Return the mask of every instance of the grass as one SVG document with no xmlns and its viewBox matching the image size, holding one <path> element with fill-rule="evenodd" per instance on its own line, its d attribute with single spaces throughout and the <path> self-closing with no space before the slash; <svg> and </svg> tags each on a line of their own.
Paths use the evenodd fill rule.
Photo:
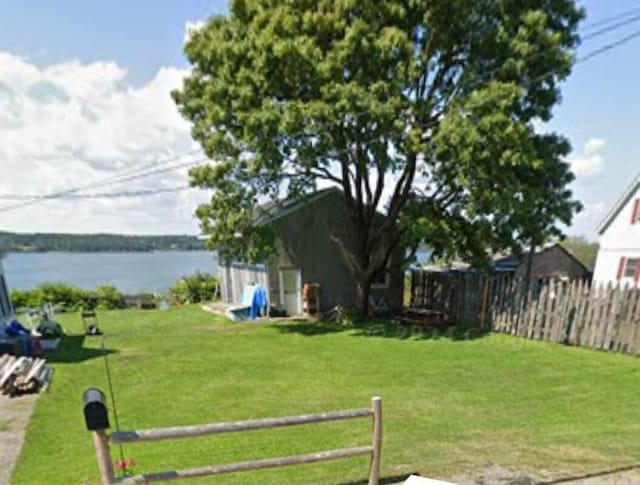
<svg viewBox="0 0 640 485">
<path fill-rule="evenodd" d="M 381 395 L 384 401 L 383 475 L 391 483 L 400 481 L 413 471 L 432 477 L 445 477 L 495 464 L 521 469 L 584 472 L 637 464 L 640 451 L 638 409 L 640 405 L 640 370 L 637 359 L 627 356 L 537 342 L 497 334 L 479 335 L 472 339 L 435 338 L 398 332 L 388 327 L 377 327 L 372 331 L 293 322 L 260 325 L 227 323 L 194 307 L 165 311 L 124 311 L 99 314 L 100 324 L 105 333 L 121 428 L 130 429 L 271 417 L 369 406 L 370 396 Z M 56 370 L 51 392 L 41 395 L 27 430 L 27 439 L 12 478 L 13 485 L 100 483 L 90 434 L 84 428 L 80 395 L 90 386 L 108 390 L 97 337 L 72 336 L 64 340 L 59 349 L 48 358 Z M 370 443 L 370 423 L 362 419 L 353 421 L 126 446 L 125 453 L 138 461 L 137 471 L 155 471 L 293 454 Z M 187 481 L 200 484 L 283 483 L 359 483 L 367 477 L 368 458 L 362 457 L 324 463 Z M 60 319 L 69 331 L 80 332 L 79 316 L 70 314 Z"/>
</svg>

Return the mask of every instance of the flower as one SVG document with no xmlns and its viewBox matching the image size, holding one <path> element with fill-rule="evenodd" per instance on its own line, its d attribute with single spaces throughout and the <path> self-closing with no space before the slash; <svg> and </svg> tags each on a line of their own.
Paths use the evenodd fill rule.
<svg viewBox="0 0 640 485">
<path fill-rule="evenodd" d="M 127 459 L 117 460 L 115 463 L 116 467 L 123 477 L 130 476 L 134 476 L 134 469 L 137 465 L 137 461 L 132 457 Z"/>
</svg>

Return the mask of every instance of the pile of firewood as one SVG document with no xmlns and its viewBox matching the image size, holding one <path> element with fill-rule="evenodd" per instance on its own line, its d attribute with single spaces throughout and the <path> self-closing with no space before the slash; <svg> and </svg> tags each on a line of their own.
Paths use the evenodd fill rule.
<svg viewBox="0 0 640 485">
<path fill-rule="evenodd" d="M 0 393 L 8 395 L 12 397 L 21 394 L 36 393 L 49 387 L 53 373 L 53 369 L 45 365 L 45 359 L 26 357 L 17 357 L 7 354 L 0 356 Z"/>
</svg>

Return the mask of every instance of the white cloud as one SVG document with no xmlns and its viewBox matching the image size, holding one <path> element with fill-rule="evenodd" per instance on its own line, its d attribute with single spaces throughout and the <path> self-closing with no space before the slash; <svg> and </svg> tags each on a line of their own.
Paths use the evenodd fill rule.
<svg viewBox="0 0 640 485">
<path fill-rule="evenodd" d="M 596 229 L 606 214 L 608 207 L 604 202 L 600 201 L 594 202 L 584 202 L 582 211 L 574 217 L 573 223 L 567 232 L 572 235 L 582 235 L 593 241 L 597 240 Z"/>
<path fill-rule="evenodd" d="M 201 20 L 199 21 L 187 21 L 185 24 L 185 28 L 183 40 L 183 44 L 187 43 L 195 31 L 202 29 L 206 22 Z"/>
<path fill-rule="evenodd" d="M 126 83 L 126 70 L 112 61 L 86 64 L 73 60 L 42 68 L 23 58 L 0 51 L 0 194 L 46 194 L 103 180 L 125 170 L 178 156 L 197 148 L 190 136 L 190 126 L 180 116 L 170 96 L 170 91 L 180 86 L 186 71 L 171 67 L 162 67 L 146 85 L 134 88 Z M 158 196 L 110 199 L 61 199 L 0 213 L 0 230 L 43 231 L 158 233 L 197 232 L 197 222 L 192 215 L 196 206 L 205 196 L 198 191 L 170 192 Z M 126 191 L 182 186 L 187 184 L 186 167 L 124 184 L 97 189 L 93 192 Z M 0 202 L 0 208 L 14 204 L 6 200 Z"/>
<path fill-rule="evenodd" d="M 598 202 L 588 203 L 583 203 L 583 209 L 575 218 L 577 222 L 599 223 L 605 215 L 607 209 L 607 205 L 603 202 L 599 201 Z"/>
<path fill-rule="evenodd" d="M 599 173 L 603 170 L 605 161 L 603 151 L 606 145 L 606 141 L 601 138 L 590 138 L 584 145 L 580 153 L 573 155 L 568 158 L 572 170 L 577 177 L 590 177 Z"/>
</svg>

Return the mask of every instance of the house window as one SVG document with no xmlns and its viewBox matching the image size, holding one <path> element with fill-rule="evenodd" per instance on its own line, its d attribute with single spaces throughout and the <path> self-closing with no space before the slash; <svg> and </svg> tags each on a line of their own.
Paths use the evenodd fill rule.
<svg viewBox="0 0 640 485">
<path fill-rule="evenodd" d="M 623 276 L 623 277 L 628 278 L 635 278 L 636 270 L 638 263 L 640 260 L 640 258 L 627 258 Z"/>
</svg>

